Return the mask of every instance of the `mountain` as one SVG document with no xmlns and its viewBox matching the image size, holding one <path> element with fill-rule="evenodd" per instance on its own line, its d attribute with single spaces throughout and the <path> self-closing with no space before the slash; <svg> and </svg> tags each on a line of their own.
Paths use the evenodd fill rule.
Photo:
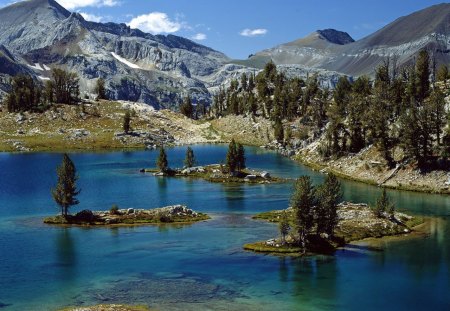
<svg viewBox="0 0 450 311">
<path fill-rule="evenodd" d="M 27 0 L 10 5 L 0 10 L 0 43 L 7 51 L 11 61 L 21 68 L 34 72 L 34 76 L 43 80 L 48 79 L 52 67 L 61 67 L 78 73 L 80 77 L 80 85 L 83 96 L 93 92 L 96 79 L 100 77 L 106 79 L 109 98 L 145 102 L 157 108 L 175 106 L 187 93 L 191 93 L 195 100 L 210 100 L 209 87 L 217 87 L 218 82 L 213 77 L 230 61 L 224 54 L 184 38 L 172 35 L 165 36 L 148 34 L 136 29 L 132 29 L 124 24 L 88 22 L 79 14 L 70 12 L 53 0 Z"/>
<path fill-rule="evenodd" d="M 222 53 L 182 37 L 171 35 L 151 35 L 123 24 L 109 23 L 98 23 L 87 21 L 79 14 L 67 10 L 53 0 L 25 0 L 0 9 L 0 97 L 9 91 L 9 78 L 19 73 L 29 74 L 41 82 L 50 78 L 51 68 L 58 67 L 77 72 L 80 78 L 81 96 L 92 96 L 96 81 L 99 77 L 106 79 L 107 95 L 112 99 L 145 102 L 157 108 L 170 108 L 178 105 L 189 92 L 195 101 L 211 102 L 212 94 L 222 85 L 244 73 L 257 73 L 268 61 L 273 61 L 289 76 L 306 76 L 318 73 L 320 83 L 332 87 L 341 75 L 356 76 L 364 74 L 373 75 L 375 67 L 390 57 L 396 57 L 398 65 L 405 65 L 411 62 L 420 49 L 428 49 L 438 63 L 450 63 L 450 4 L 436 5 L 398 19 L 374 33 L 355 42 L 348 33 L 332 29 L 317 30 L 306 37 L 259 52 L 245 60 L 231 60 Z"/>
<path fill-rule="evenodd" d="M 260 67 L 268 61 L 271 60 L 280 65 L 300 65 L 308 67 L 312 70 L 319 69 L 338 72 L 346 75 L 357 76 L 364 74 L 373 75 L 375 68 L 389 57 L 397 59 L 397 64 L 401 66 L 410 63 L 421 49 L 426 49 L 432 53 L 438 63 L 450 63 L 450 4 L 444 3 L 432 6 L 404 17 L 399 18 L 376 32 L 356 42 L 346 33 L 330 29 L 317 31 L 304 38 L 256 53 L 248 59 L 239 63 L 245 65 L 256 66 Z"/>
</svg>

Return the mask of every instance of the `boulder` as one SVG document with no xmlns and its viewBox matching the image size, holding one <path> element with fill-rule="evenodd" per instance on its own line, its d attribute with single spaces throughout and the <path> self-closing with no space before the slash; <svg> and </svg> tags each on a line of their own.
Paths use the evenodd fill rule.
<svg viewBox="0 0 450 311">
<path fill-rule="evenodd" d="M 94 219 L 95 218 L 93 212 L 90 210 L 83 210 L 79 212 L 75 215 L 75 218 L 79 221 L 88 222 L 92 222 Z"/>
<path fill-rule="evenodd" d="M 264 171 L 261 173 L 261 177 L 267 179 L 271 178 L 271 176 L 269 172 Z"/>
<path fill-rule="evenodd" d="M 134 212 L 136 211 L 132 208 L 129 208 L 128 207 L 127 212 L 128 215 L 136 213 Z"/>
</svg>

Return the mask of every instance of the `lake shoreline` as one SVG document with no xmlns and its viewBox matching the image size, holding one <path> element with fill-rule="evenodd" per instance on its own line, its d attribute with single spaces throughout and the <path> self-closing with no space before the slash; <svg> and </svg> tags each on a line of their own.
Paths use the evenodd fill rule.
<svg viewBox="0 0 450 311">
<path fill-rule="evenodd" d="M 331 238 L 319 236 L 315 234 L 309 234 L 310 242 L 305 252 L 296 244 L 291 241 L 283 243 L 280 239 L 276 238 L 270 239 L 266 241 L 259 241 L 243 245 L 244 250 L 251 251 L 264 254 L 301 257 L 318 255 L 322 254 L 327 255 L 331 255 L 338 249 L 344 248 L 349 245 L 373 239 L 380 240 L 395 237 L 399 239 L 413 236 L 418 237 L 423 236 L 427 233 L 421 231 L 421 229 L 431 222 L 431 217 L 415 217 L 402 213 L 396 213 L 392 216 L 385 215 L 382 217 L 377 217 L 373 216 L 373 212 L 368 205 L 344 202 L 338 205 L 338 212 L 340 219 L 336 229 L 335 236 Z M 259 213 L 251 218 L 262 221 L 278 223 L 283 210 Z M 293 209 L 288 209 L 287 212 L 291 213 Z"/>
<path fill-rule="evenodd" d="M 211 219 L 211 217 L 203 213 L 198 213 L 182 205 L 175 205 L 165 207 L 150 209 L 112 209 L 109 211 L 96 211 L 84 210 L 74 215 L 61 216 L 61 215 L 48 217 L 44 218 L 43 222 L 48 225 L 52 225 L 68 227 L 71 226 L 94 227 L 114 227 L 152 225 L 171 225 L 190 224 Z"/>
</svg>

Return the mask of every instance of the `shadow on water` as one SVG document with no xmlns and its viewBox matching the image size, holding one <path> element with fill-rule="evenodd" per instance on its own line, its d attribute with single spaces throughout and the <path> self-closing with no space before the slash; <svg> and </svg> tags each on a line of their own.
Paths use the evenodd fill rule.
<svg viewBox="0 0 450 311">
<path fill-rule="evenodd" d="M 58 231 L 55 243 L 56 257 L 57 269 L 60 270 L 60 274 L 64 281 L 68 281 L 76 278 L 77 270 L 76 272 L 77 260 L 77 252 L 75 243 L 72 236 L 71 228 L 63 228 Z"/>
</svg>

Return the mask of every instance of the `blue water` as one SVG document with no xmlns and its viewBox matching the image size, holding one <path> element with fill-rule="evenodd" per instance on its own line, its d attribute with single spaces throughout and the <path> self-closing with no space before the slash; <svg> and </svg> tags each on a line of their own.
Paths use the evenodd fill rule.
<svg viewBox="0 0 450 311">
<path fill-rule="evenodd" d="M 399 208 L 414 214 L 438 216 L 427 237 L 408 240 L 386 242 L 382 252 L 369 250 L 362 245 L 339 251 L 333 256 L 319 256 L 308 258 L 283 258 L 253 254 L 242 250 L 243 243 L 274 237 L 277 233 L 277 225 L 251 220 L 251 214 L 287 207 L 292 184 L 258 185 L 235 185 L 213 184 L 199 180 L 160 178 L 137 172 L 141 168 L 154 166 L 157 151 L 140 152 L 86 153 L 70 154 L 79 172 L 80 202 L 72 211 L 84 209 L 107 210 L 113 203 L 123 208 L 149 208 L 173 204 L 185 204 L 194 209 L 214 216 L 210 221 L 184 226 L 149 226 L 129 228 L 61 228 L 42 225 L 42 216 L 56 214 L 58 210 L 51 198 L 50 191 L 56 180 L 55 168 L 61 162 L 61 155 L 52 153 L 22 154 L 0 154 L 0 310 L 56 310 L 64 306 L 119 302 L 144 304 L 164 310 L 450 310 L 450 197 L 397 191 L 387 191 Z M 315 183 L 322 182 L 323 176 L 274 153 L 247 147 L 247 163 L 250 168 L 265 169 L 278 176 L 294 178 L 304 174 L 310 175 Z M 380 193 L 380 188 L 343 180 L 344 200 L 358 202 L 373 202 Z M 225 158 L 226 146 L 193 146 L 199 164 L 219 163 Z M 184 146 L 167 150 L 170 166 L 181 166 L 185 151 Z"/>
</svg>

